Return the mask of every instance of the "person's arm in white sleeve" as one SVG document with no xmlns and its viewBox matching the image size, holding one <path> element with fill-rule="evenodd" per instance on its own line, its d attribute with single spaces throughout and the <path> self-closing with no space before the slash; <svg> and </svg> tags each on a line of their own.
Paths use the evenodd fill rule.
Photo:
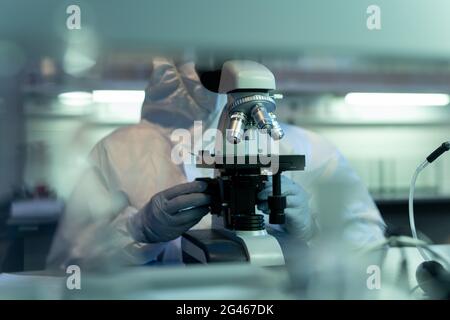
<svg viewBox="0 0 450 320">
<path fill-rule="evenodd" d="M 337 237 L 353 246 L 360 247 L 384 237 L 385 224 L 365 185 L 340 152 L 333 145 L 317 134 L 297 127 L 285 126 L 287 151 L 292 154 L 302 154 L 306 156 L 306 166 L 305 171 L 291 171 L 283 173 L 282 186 L 282 192 L 287 196 L 286 225 L 269 225 L 268 230 L 275 234 L 286 232 L 312 245 L 318 240 L 328 237 Z M 270 182 L 259 196 L 260 200 L 259 209 L 267 213 L 267 197 L 271 192 Z"/>
<path fill-rule="evenodd" d="M 317 212 L 316 220 L 319 228 L 324 232 L 335 230 L 341 234 L 343 239 L 352 246 L 361 247 L 383 238 L 386 226 L 367 188 L 361 179 L 340 152 L 331 145 L 332 150 L 329 157 L 319 170 L 319 177 L 312 187 L 314 196 L 312 200 L 313 212 Z"/>
<path fill-rule="evenodd" d="M 209 210 L 210 197 L 204 193 L 207 184 L 199 181 L 175 185 L 152 195 L 141 208 L 135 208 L 128 199 L 140 193 L 138 180 L 127 193 L 119 189 L 122 185 L 119 175 L 129 172 L 125 166 L 112 165 L 114 160 L 103 144 L 99 143 L 91 153 L 92 165 L 77 186 L 70 201 L 66 215 L 59 229 L 58 236 L 50 256 L 54 262 L 57 251 L 65 258 L 59 258 L 59 265 L 66 264 L 60 261 L 79 261 L 83 264 L 94 265 L 100 261 L 107 261 L 111 264 L 144 264 L 163 259 L 165 261 L 176 260 L 177 250 L 175 240 L 183 233 L 198 223 Z M 144 188 L 153 190 L 157 189 L 155 177 L 147 172 L 144 178 L 145 182 Z"/>
<path fill-rule="evenodd" d="M 307 142 L 307 164 L 306 171 L 302 173 L 293 172 L 292 177 L 297 183 L 301 180 L 301 184 L 310 196 L 309 203 L 310 213 L 315 224 L 316 230 L 311 244 L 325 237 L 336 237 L 356 247 L 362 247 L 371 242 L 381 240 L 384 236 L 385 224 L 366 186 L 358 175 L 338 149 L 324 138 L 310 131 L 301 130 Z"/>
<path fill-rule="evenodd" d="M 57 233 L 46 264 L 51 268 L 64 268 L 70 264 L 75 264 L 93 267 L 103 263 L 140 264 L 156 261 L 165 248 L 166 243 L 141 243 L 137 233 L 133 233 L 128 227 L 128 221 L 138 210 L 129 205 L 126 195 L 122 192 L 108 190 L 98 170 L 90 168 L 83 175 L 72 194 L 70 198 L 63 217 L 59 224 Z"/>
</svg>

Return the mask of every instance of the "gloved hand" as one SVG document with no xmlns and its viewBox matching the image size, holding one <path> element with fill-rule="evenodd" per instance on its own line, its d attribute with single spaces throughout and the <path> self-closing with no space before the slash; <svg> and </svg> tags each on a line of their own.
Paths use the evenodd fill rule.
<svg viewBox="0 0 450 320">
<path fill-rule="evenodd" d="M 286 222 L 283 226 L 288 233 L 306 241 L 310 240 L 313 234 L 313 221 L 309 207 L 309 196 L 306 191 L 293 181 L 285 176 L 281 175 L 281 188 L 282 194 L 286 196 L 286 209 L 285 207 Z M 257 205 L 258 209 L 264 213 L 269 215 L 268 201 L 267 203 L 268 196 L 272 195 L 272 179 L 270 176 L 268 181 L 266 182 L 265 187 L 258 195 L 258 200 L 260 201 Z"/>
<path fill-rule="evenodd" d="M 146 241 L 150 243 L 165 242 L 175 239 L 195 225 L 209 212 L 210 196 L 204 193 L 207 187 L 207 183 L 202 181 L 195 181 L 193 182 L 181 184 L 163 191 L 154 195 L 144 208 L 138 212 L 138 219 L 134 224 L 139 224 Z"/>
</svg>

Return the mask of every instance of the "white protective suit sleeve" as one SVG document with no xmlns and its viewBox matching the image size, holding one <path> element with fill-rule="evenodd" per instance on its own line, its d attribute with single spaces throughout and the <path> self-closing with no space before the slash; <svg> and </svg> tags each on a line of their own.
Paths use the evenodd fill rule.
<svg viewBox="0 0 450 320">
<path fill-rule="evenodd" d="M 87 169 L 73 193 L 67 207 L 66 212 L 61 222 L 58 230 L 57 239 L 53 246 L 47 262 L 49 267 L 62 269 L 71 264 L 76 264 L 84 267 L 95 268 L 99 264 L 123 263 L 140 264 L 154 260 L 160 255 L 164 248 L 162 244 L 156 244 L 152 246 L 147 246 L 134 239 L 127 227 L 127 220 L 138 210 L 129 205 L 126 195 L 119 191 L 112 192 L 108 190 L 98 170 L 94 167 Z"/>
<path fill-rule="evenodd" d="M 384 238 L 385 224 L 372 198 L 363 182 L 336 147 L 321 136 L 310 131 L 294 126 L 282 125 L 286 135 L 280 148 L 281 153 L 290 154 L 304 154 L 306 158 L 306 166 L 305 171 L 291 171 L 282 173 L 290 178 L 310 194 L 309 210 L 315 223 L 316 231 L 309 242 L 312 246 L 319 238 L 335 236 L 354 247 L 362 247 L 367 244 Z M 280 229 L 274 226 L 274 230 Z"/>
<path fill-rule="evenodd" d="M 90 265 L 105 260 L 116 260 L 112 263 L 141 264 L 163 260 L 166 262 L 180 262 L 179 239 L 163 243 L 145 243 L 141 230 L 136 230 L 129 222 L 131 217 L 151 199 L 156 193 L 186 181 L 183 169 L 171 163 L 171 144 L 164 129 L 143 119 L 139 124 L 118 129 L 98 143 L 90 153 L 90 166 L 77 185 L 68 203 L 65 215 L 61 222 L 48 259 L 49 267 L 63 268 L 74 260 L 84 265 Z"/>
</svg>

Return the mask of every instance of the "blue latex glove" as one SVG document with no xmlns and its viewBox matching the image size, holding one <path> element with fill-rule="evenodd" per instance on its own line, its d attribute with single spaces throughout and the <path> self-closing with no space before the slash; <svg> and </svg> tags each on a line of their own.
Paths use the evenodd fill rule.
<svg viewBox="0 0 450 320">
<path fill-rule="evenodd" d="M 286 206 L 285 210 L 286 220 L 284 227 L 287 232 L 301 239 L 306 241 L 310 240 L 313 234 L 313 222 L 309 207 L 309 195 L 305 190 L 293 181 L 285 176 L 281 175 L 281 188 L 282 194 L 286 196 Z M 258 195 L 258 200 L 260 201 L 257 206 L 259 210 L 266 214 L 269 214 L 269 210 L 267 201 L 268 196 L 272 195 L 272 179 L 270 176 L 268 181 L 266 182 L 265 187 Z"/>
<path fill-rule="evenodd" d="M 150 243 L 166 242 L 177 238 L 196 224 L 209 212 L 210 196 L 204 193 L 207 187 L 207 183 L 202 181 L 196 181 L 188 183 L 184 183 L 155 194 L 145 207 L 138 212 L 132 221 L 132 229 L 139 230 L 143 234 L 146 241 Z"/>
</svg>

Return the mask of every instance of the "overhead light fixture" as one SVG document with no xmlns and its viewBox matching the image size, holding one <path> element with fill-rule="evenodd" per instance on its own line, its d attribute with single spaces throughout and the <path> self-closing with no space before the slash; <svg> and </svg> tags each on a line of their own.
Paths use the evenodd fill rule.
<svg viewBox="0 0 450 320">
<path fill-rule="evenodd" d="M 58 95 L 58 99 L 60 103 L 65 105 L 72 106 L 85 106 L 91 103 L 92 101 L 92 94 L 89 92 L 78 91 L 75 91 L 71 92 L 67 92 L 61 93 Z"/>
<path fill-rule="evenodd" d="M 133 103 L 142 104 L 145 97 L 145 90 L 94 90 L 92 94 L 93 94 L 93 101 L 97 103 L 123 103 L 130 104 L 128 103 L 135 104 Z"/>
<path fill-rule="evenodd" d="M 356 92 L 354 93 L 348 93 L 345 97 L 345 103 L 349 105 L 356 106 L 383 107 L 410 107 L 433 106 L 444 106 L 450 104 L 450 98 L 448 94 L 434 93 L 362 93 Z"/>
<path fill-rule="evenodd" d="M 121 104 L 100 104 L 95 108 L 94 113 L 95 120 L 99 122 L 106 123 L 136 123 L 140 121 L 141 115 L 141 105 L 126 105 L 125 107 Z"/>
</svg>

